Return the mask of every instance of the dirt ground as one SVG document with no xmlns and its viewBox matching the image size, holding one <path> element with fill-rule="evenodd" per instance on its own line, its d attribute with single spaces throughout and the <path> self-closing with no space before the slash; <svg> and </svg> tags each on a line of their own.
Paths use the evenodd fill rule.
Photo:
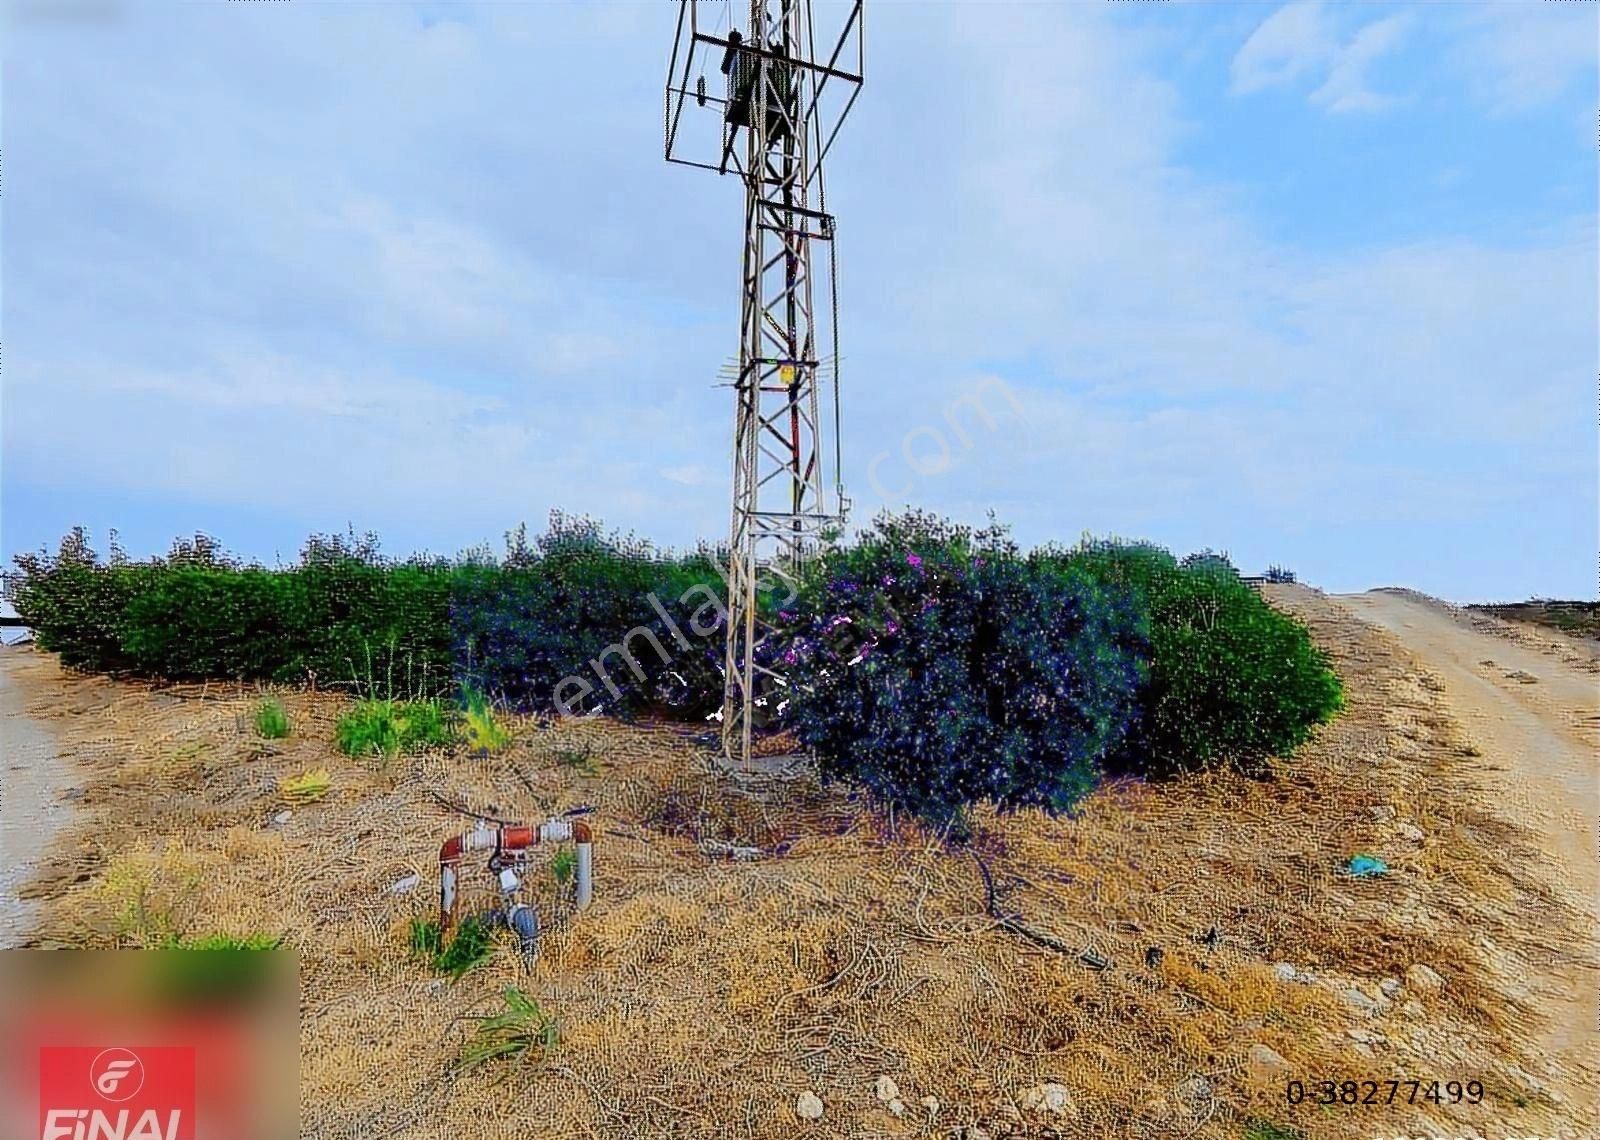
<svg viewBox="0 0 1600 1140">
<path fill-rule="evenodd" d="M 1535 794 L 1520 808 L 1509 793 L 1545 768 L 1509 704 L 1477 722 L 1465 678 L 1400 618 L 1403 638 L 1368 624 L 1401 602 L 1331 599 L 1304 587 L 1268 587 L 1271 601 L 1306 621 L 1347 684 L 1348 710 L 1265 781 L 1215 773 L 1157 785 L 1124 780 L 1101 789 L 1071 818 L 981 813 L 971 848 L 957 848 L 807 782 L 739 784 L 714 774 L 692 739 L 668 726 L 515 723 L 515 745 L 494 757 L 444 751 L 379 764 L 340 757 L 329 743 L 343 697 L 282 691 L 295 731 L 281 743 L 256 739 L 249 718 L 259 693 L 233 686 L 167 688 L 64 675 L 46 653 L 0 652 L 6 673 L 83 773 L 74 819 L 28 891 L 40 900 L 39 945 L 136 945 L 176 933 L 282 934 L 301 957 L 303 1135 L 322 1138 L 566 1135 L 602 1137 L 1235 1137 L 1264 1140 L 1420 1135 L 1591 1137 L 1598 1073 L 1572 1013 L 1600 991 L 1581 869 L 1554 830 L 1570 820 Z M 439 842 L 471 823 L 435 798 L 523 820 L 586 805 L 597 832 L 595 905 L 579 915 L 548 893 L 549 932 L 530 972 L 508 947 L 454 984 L 408 954 L 408 924 L 433 908 Z M 502 986 L 519 985 L 559 1022 L 559 1041 L 549 1052 L 463 1074 L 452 1068 L 473 1014 L 497 1009 Z M 1537 683 L 1472 675 L 1524 711 L 1556 695 L 1559 658 L 1483 634 L 1493 647 L 1479 655 L 1540 677 Z M 286 806 L 279 780 L 325 766 L 334 789 L 321 804 Z M 1387 874 L 1353 879 L 1341 870 L 1356 853 L 1382 857 Z M 1451 1104 L 1450 1083 L 1482 1082 L 1483 1102 Z M 1349 1084 L 1333 1104 L 1316 1104 L 1321 1081 Z M 995 916 L 1015 915 L 1048 944 L 1022 937 Z M 822 1118 L 801 1120 L 797 1097 L 818 1097 Z M 1593 820 L 1591 799 L 1573 807 L 1586 836 Z M 896 1084 L 894 1105 L 875 1095 L 882 1076 Z M 729 860 L 727 845 L 754 848 L 756 858 Z M 1579 745 L 1590 728 L 1559 729 Z"/>
<path fill-rule="evenodd" d="M 7 854 L 0 866 L 0 949 L 15 946 L 26 940 L 36 921 L 36 903 L 20 896 L 20 889 L 38 872 L 42 851 L 68 819 L 70 806 L 62 797 L 74 775 L 70 766 L 58 758 L 53 737 L 47 729 L 24 715 L 24 701 L 17 685 L 5 671 L 0 671 L 0 770 L 0 850 Z M 0 655 L 13 652 L 0 647 Z"/>
<path fill-rule="evenodd" d="M 1567 638 L 1541 631 L 1493 629 L 1473 614 L 1414 595 L 1379 591 L 1336 599 L 1355 614 L 1396 636 L 1444 684 L 1440 694 L 1446 711 L 1485 754 L 1497 761 L 1479 778 L 1486 802 L 1503 821 L 1539 839 L 1550 884 L 1564 906 L 1583 916 L 1590 930 L 1600 930 L 1600 865 L 1595 848 L 1600 804 L 1600 678 Z M 1596 1023 L 1600 992 L 1583 970 L 1554 963 L 1527 980 L 1537 1005 L 1552 1017 L 1542 1031 L 1547 1047 L 1600 1072 L 1600 1027 Z M 1592 1100 L 1580 1107 L 1592 1114 L 1600 1109 Z"/>
</svg>

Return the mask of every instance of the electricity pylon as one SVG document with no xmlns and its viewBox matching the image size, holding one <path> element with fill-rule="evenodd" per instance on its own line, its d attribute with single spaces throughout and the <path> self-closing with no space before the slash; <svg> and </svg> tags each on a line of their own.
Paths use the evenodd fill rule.
<svg viewBox="0 0 1600 1140">
<path fill-rule="evenodd" d="M 753 729 L 769 719 L 783 699 L 784 678 L 763 650 L 770 628 L 763 612 L 830 532 L 841 530 L 848 507 L 840 472 L 834 219 L 826 210 L 822 163 L 863 84 L 862 0 L 846 0 L 847 15 L 826 63 L 816 53 L 812 0 L 749 0 L 746 31 L 732 26 L 732 5 L 682 0 L 666 88 L 665 151 L 667 160 L 740 176 L 745 184 L 744 240 L 739 355 L 732 382 L 735 392 L 725 685 L 721 721 L 723 750 L 733 764 L 750 764 Z M 709 56 L 726 79 L 722 95 L 711 94 L 696 65 Z M 699 119 L 706 158 L 698 161 L 683 129 Z M 703 30 L 703 11 L 720 10 L 719 33 Z M 715 115 L 683 115 L 689 101 Z M 814 254 L 824 250 L 826 267 L 819 279 Z M 831 337 L 828 368 L 818 350 Z M 832 415 L 831 427 L 824 421 L 824 388 Z M 708 123 L 716 119 L 714 150 Z"/>
</svg>

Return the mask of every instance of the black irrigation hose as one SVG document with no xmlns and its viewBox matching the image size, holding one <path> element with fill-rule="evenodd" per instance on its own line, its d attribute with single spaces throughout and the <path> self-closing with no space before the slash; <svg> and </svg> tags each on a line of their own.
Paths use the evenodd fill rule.
<svg viewBox="0 0 1600 1140">
<path fill-rule="evenodd" d="M 428 796 L 444 807 L 464 816 L 482 821 L 500 824 L 511 824 L 515 822 L 495 815 L 473 811 L 429 788 L 424 790 Z"/>
<path fill-rule="evenodd" d="M 1003 913 L 998 909 L 996 892 L 992 875 L 987 865 L 976 850 L 968 849 L 984 881 L 986 900 L 986 912 L 1003 928 L 1049 950 L 1073 957 L 1085 966 L 1098 971 L 1109 969 L 1112 965 L 1111 961 L 1088 948 L 1076 950 L 1053 936 L 1028 925 L 1016 913 Z"/>
</svg>

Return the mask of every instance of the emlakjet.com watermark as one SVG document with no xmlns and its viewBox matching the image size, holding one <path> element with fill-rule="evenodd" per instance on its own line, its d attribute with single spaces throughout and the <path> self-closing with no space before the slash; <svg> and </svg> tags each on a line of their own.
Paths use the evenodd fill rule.
<svg viewBox="0 0 1600 1140">
<path fill-rule="evenodd" d="M 985 398 L 1002 397 L 1016 415 L 1023 412 L 1022 406 L 1010 387 L 997 377 L 990 376 L 980 380 L 964 395 L 954 400 L 943 409 L 942 417 L 949 434 L 936 423 L 922 423 L 911 428 L 902 437 L 898 460 L 887 450 L 876 453 L 867 465 L 868 483 L 881 500 L 899 499 L 909 494 L 918 479 L 942 474 L 950 470 L 959 458 L 973 448 L 975 442 L 967 429 L 966 422 L 980 421 L 988 432 L 994 433 L 998 422 Z M 901 479 L 900 485 L 892 488 L 885 485 L 885 478 Z M 969 413 L 964 421 L 961 412 Z M 907 468 L 911 477 L 904 477 Z"/>
</svg>

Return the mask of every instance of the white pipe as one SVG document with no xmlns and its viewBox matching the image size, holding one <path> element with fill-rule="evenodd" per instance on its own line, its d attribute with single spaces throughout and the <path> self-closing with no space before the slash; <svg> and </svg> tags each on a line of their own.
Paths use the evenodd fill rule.
<svg viewBox="0 0 1600 1140">
<path fill-rule="evenodd" d="M 539 825 L 538 832 L 540 842 L 563 842 L 572 838 L 573 832 L 573 826 L 570 820 L 558 817 L 550 819 Z"/>
<path fill-rule="evenodd" d="M 576 884 L 576 905 L 579 910 L 587 908 L 592 900 L 593 887 L 592 883 L 593 865 L 592 851 L 593 847 L 592 842 L 581 842 L 576 845 L 577 860 L 575 880 Z"/>
</svg>

